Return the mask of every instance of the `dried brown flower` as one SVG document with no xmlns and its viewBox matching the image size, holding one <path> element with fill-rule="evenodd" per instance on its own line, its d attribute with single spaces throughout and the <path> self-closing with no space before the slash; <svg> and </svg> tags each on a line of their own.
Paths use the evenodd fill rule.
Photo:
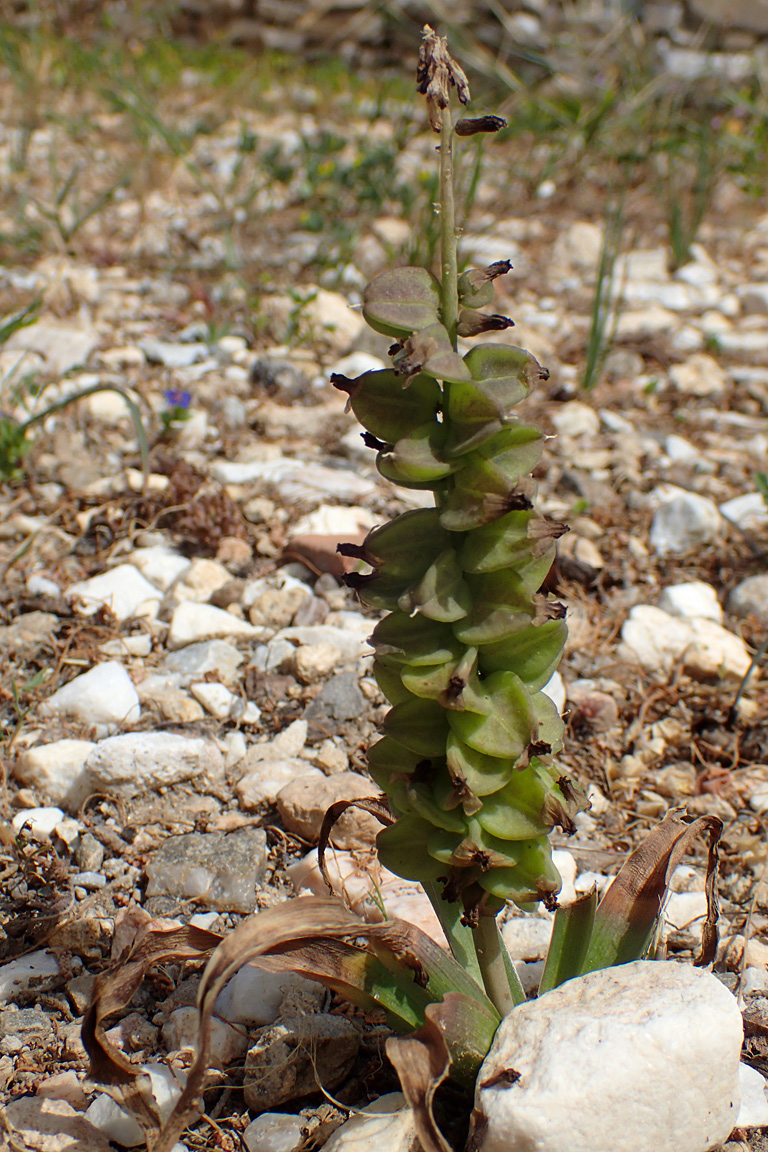
<svg viewBox="0 0 768 1152">
<path fill-rule="evenodd" d="M 447 39 L 437 35 L 429 25 L 425 25 L 422 33 L 423 37 L 417 70 L 417 90 L 426 96 L 430 125 L 435 132 L 441 132 L 441 111 L 449 106 L 450 88 L 455 86 L 460 103 L 467 104 L 471 98 L 467 78 L 464 72 L 451 56 L 447 48 Z"/>
</svg>

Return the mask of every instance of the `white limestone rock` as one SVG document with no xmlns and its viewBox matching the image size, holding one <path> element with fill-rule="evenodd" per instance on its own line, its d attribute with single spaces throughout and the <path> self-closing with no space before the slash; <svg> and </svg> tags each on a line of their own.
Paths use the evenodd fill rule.
<svg viewBox="0 0 768 1152">
<path fill-rule="evenodd" d="M 288 757 L 284 759 L 269 759 L 256 762 L 238 782 L 235 788 L 235 793 L 240 807 L 248 812 L 268 805 L 274 805 L 281 790 L 298 778 L 316 770 L 310 768 L 306 760 L 295 757 Z M 317 769 L 317 779 L 324 775 Z"/>
<path fill-rule="evenodd" d="M 726 1139 L 736 1122 L 740 1103 L 739 1060 L 744 1028 L 736 1000 L 714 975 L 681 963 L 642 961 L 585 975 L 513 1010 L 503 1021 L 478 1076 L 475 1103 L 479 1115 L 477 1152 L 648 1152 L 703 1152 Z"/>
<path fill-rule="evenodd" d="M 255 1025 L 261 1026 L 273 1023 L 280 1013 L 281 1007 L 286 998 L 298 994 L 309 998 L 308 1005 L 315 1011 L 320 1011 L 327 992 L 321 984 L 304 979 L 290 971 L 272 972 L 253 964 L 245 964 L 232 978 L 218 996 L 215 1005 L 215 1015 L 232 1024 L 249 1027 Z"/>
<path fill-rule="evenodd" d="M 572 437 L 587 436 L 593 436 L 597 434 L 600 422 L 598 413 L 588 405 L 574 400 L 563 404 L 551 417 L 559 435 Z"/>
<path fill-rule="evenodd" d="M 168 635 L 168 647 L 173 650 L 195 642 L 227 636 L 260 639 L 265 631 L 223 610 L 208 604 L 203 604 L 190 601 L 184 601 L 174 610 Z"/>
<path fill-rule="evenodd" d="M 34 988 L 48 987 L 51 981 L 59 978 L 60 972 L 59 962 L 53 952 L 46 950 L 38 950 L 0 966 L 0 1004 L 6 1003 Z"/>
<path fill-rule="evenodd" d="M 78 611 L 84 615 L 93 615 L 102 607 L 108 608 L 119 621 L 135 616 L 156 616 L 161 597 L 159 589 L 151 583 L 131 564 L 122 564 L 90 579 L 72 584 L 65 590 L 65 597 L 74 603 Z"/>
<path fill-rule="evenodd" d="M 736 586 L 730 594 L 728 601 L 729 610 L 736 616 L 745 617 L 753 613 L 764 618 L 768 618 L 768 574 L 758 574 L 746 579 Z"/>
<path fill-rule="evenodd" d="M 176 652 L 167 654 L 163 662 L 163 667 L 179 674 L 186 679 L 204 676 L 208 673 L 215 672 L 222 683 L 229 683 L 235 679 L 238 669 L 245 659 L 244 655 L 233 645 L 223 640 L 209 640 L 191 644 Z"/>
<path fill-rule="evenodd" d="M 343 772 L 328 778 L 316 770 L 311 770 L 282 788 L 277 797 L 277 806 L 286 829 L 312 843 L 318 840 L 325 812 L 336 801 L 376 797 L 380 790 L 374 783 L 355 772 Z M 331 834 L 331 842 L 340 848 L 351 849 L 371 847 L 381 827 L 379 821 L 369 813 L 351 808 L 340 817 Z"/>
<path fill-rule="evenodd" d="M 669 373 L 670 380 L 675 388 L 681 393 L 697 397 L 714 397 L 722 395 L 726 389 L 727 381 L 726 373 L 712 357 L 704 353 L 697 353 L 682 363 L 671 367 Z"/>
<path fill-rule="evenodd" d="M 235 1028 L 215 1014 L 211 1021 L 210 1048 L 210 1066 L 222 1070 L 245 1055 L 248 1045 L 247 1035 L 244 1030 Z M 177 1052 L 183 1049 L 196 1049 L 198 1034 L 198 1015 L 196 1007 L 185 1005 L 173 1011 L 163 1026 L 161 1032 L 162 1038 L 168 1052 Z"/>
<path fill-rule="evenodd" d="M 683 553 L 693 548 L 710 542 L 716 538 L 722 527 L 722 518 L 716 505 L 710 500 L 694 493 L 686 492 L 662 504 L 654 516 L 650 531 L 650 543 L 658 555 L 676 554 Z"/>
<path fill-rule="evenodd" d="M 147 547 L 137 548 L 126 558 L 127 562 L 135 566 L 144 577 L 158 588 L 165 591 L 185 572 L 190 568 L 191 561 L 172 549 L 163 545 L 154 545 Z"/>
<path fill-rule="evenodd" d="M 64 803 L 68 808 L 72 803 L 71 793 L 77 794 L 79 778 L 83 772 L 86 759 L 96 746 L 93 742 L 66 739 L 28 748 L 20 754 L 14 766 L 14 777 L 24 785 L 35 788 L 55 804 Z"/>
<path fill-rule="evenodd" d="M 649 673 L 666 676 L 680 663 L 689 675 L 699 680 L 739 679 L 744 675 L 750 663 L 749 653 L 741 639 L 710 619 L 675 617 L 654 606 L 638 605 L 631 610 L 629 618 L 623 626 L 618 654 L 621 660 L 639 664 Z"/>
<path fill-rule="evenodd" d="M 298 1152 L 305 1147 L 305 1140 L 309 1130 L 307 1123 L 299 1115 L 286 1113 L 270 1112 L 261 1115 L 251 1122 L 242 1134 L 242 1139 L 249 1152 Z"/>
<path fill-rule="evenodd" d="M 400 1093 L 390 1093 L 375 1100 L 349 1119 L 334 1132 L 324 1146 L 325 1152 L 375 1152 L 386 1149 L 386 1152 L 411 1152 L 420 1146 L 417 1136 L 411 1109 L 405 1106 L 405 1097 Z"/>
<path fill-rule="evenodd" d="M 723 619 L 723 612 L 714 587 L 702 581 L 694 581 L 668 586 L 664 591 L 659 601 L 659 607 L 672 616 L 690 618 L 700 617 L 721 624 Z"/>
<path fill-rule="evenodd" d="M 746 530 L 759 528 L 768 523 L 768 508 L 761 494 L 757 492 L 752 492 L 736 497 L 720 505 L 720 514 L 730 522 Z"/>
<path fill-rule="evenodd" d="M 129 725 L 138 722 L 141 712 L 139 696 L 125 668 L 117 662 L 109 661 L 98 665 L 67 683 L 38 707 L 41 716 L 53 716 L 70 717 L 88 725 L 104 725 L 112 729 L 121 724 Z"/>
<path fill-rule="evenodd" d="M 48 840 L 56 827 L 64 818 L 64 813 L 59 807 L 40 807 L 29 809 L 25 809 L 17 813 L 12 820 L 12 827 L 17 834 L 23 829 L 33 838 L 39 840 Z"/>
<path fill-rule="evenodd" d="M 139 732 L 112 737 L 100 742 L 86 760 L 84 785 L 91 791 L 119 792 L 122 796 L 135 796 L 145 791 L 168 786 L 191 779 L 207 780 L 215 783 L 223 778 L 223 758 L 213 741 L 164 732 Z"/>
</svg>

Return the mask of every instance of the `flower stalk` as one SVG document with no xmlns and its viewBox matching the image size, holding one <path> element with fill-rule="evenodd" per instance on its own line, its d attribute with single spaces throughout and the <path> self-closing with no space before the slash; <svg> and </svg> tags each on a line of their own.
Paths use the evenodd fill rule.
<svg viewBox="0 0 768 1152">
<path fill-rule="evenodd" d="M 339 550 L 366 566 L 347 578 L 366 605 L 389 611 L 373 632 L 374 676 L 392 706 L 383 723 L 384 737 L 369 750 L 369 772 L 386 794 L 395 821 L 378 835 L 378 850 L 385 867 L 424 884 L 459 963 L 481 978 L 499 1013 L 507 1011 L 524 996 L 499 935 L 495 917 L 510 899 L 526 910 L 541 901 L 554 909 L 560 880 L 551 858 L 549 834 L 554 825 L 573 830 L 573 815 L 585 802 L 553 760 L 562 745 L 563 723 L 544 689 L 559 662 L 566 634 L 565 609 L 542 590 L 563 526 L 534 514 L 532 472 L 542 453 L 542 432 L 514 417 L 512 408 L 549 375 L 527 351 L 507 344 L 482 342 L 460 355 L 457 336 L 475 336 L 511 326 L 509 318 L 479 311 L 493 302 L 495 279 L 511 269 L 508 260 L 458 275 L 453 178 L 454 129 L 449 106 L 452 87 L 464 105 L 470 100 L 467 79 L 448 53 L 445 41 L 426 27 L 419 61 L 418 88 L 426 97 L 431 128 L 440 135 L 441 280 L 424 268 L 404 267 L 381 273 L 363 291 L 363 314 L 370 327 L 393 338 L 391 368 L 350 379 L 335 374 L 331 382 L 346 393 L 383 476 L 406 487 L 432 491 L 436 506 L 408 512 L 369 533 L 362 546 L 342 545 Z M 461 136 L 497 130 L 504 122 L 495 117 L 461 121 Z"/>
</svg>

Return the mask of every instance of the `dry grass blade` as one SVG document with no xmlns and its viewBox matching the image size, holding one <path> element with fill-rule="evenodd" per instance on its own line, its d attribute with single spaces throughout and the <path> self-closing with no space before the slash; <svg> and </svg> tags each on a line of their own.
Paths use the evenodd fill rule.
<svg viewBox="0 0 768 1152">
<path fill-rule="evenodd" d="M 628 859 L 604 896 L 597 910 L 592 937 L 583 971 L 591 971 L 634 959 L 644 951 L 668 889 L 669 878 L 697 836 L 707 836 L 709 840 L 706 888 L 708 911 L 702 935 L 702 950 L 695 963 L 703 966 L 713 960 L 717 944 L 717 904 L 715 887 L 717 874 L 717 846 L 722 830 L 722 822 L 714 816 L 704 816 L 694 820 L 688 819 L 678 810 L 671 810 Z"/>
</svg>

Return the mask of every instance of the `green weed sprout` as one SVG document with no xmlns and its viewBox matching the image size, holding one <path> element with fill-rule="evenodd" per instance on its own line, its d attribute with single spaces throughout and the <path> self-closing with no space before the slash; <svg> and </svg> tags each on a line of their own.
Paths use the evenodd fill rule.
<svg viewBox="0 0 768 1152">
<path fill-rule="evenodd" d="M 562 746 L 563 722 L 544 688 L 560 661 L 566 635 L 565 608 L 541 590 L 555 556 L 555 541 L 567 528 L 534 513 L 531 472 L 542 455 L 543 433 L 512 415 L 512 408 L 549 375 L 526 350 L 501 343 L 482 343 L 460 356 L 457 339 L 509 328 L 509 318 L 479 311 L 493 301 L 493 280 L 510 270 L 507 260 L 459 274 L 454 212 L 453 151 L 455 138 L 499 130 L 505 121 L 491 116 L 452 122 L 448 98 L 453 87 L 463 105 L 470 97 L 466 76 L 447 52 L 445 41 L 426 28 L 419 63 L 418 88 L 426 97 L 431 128 L 440 135 L 441 282 L 425 268 L 403 267 L 381 273 L 364 289 L 363 314 L 370 327 L 393 338 L 392 367 L 350 379 L 335 374 L 331 382 L 346 393 L 383 476 L 405 487 L 433 491 L 436 507 L 407 512 L 369 534 L 362 546 L 341 545 L 340 552 L 363 561 L 371 571 L 346 578 L 367 606 L 390 611 L 373 632 L 375 678 L 392 706 L 384 721 L 384 736 L 369 751 L 370 774 L 387 795 L 396 822 L 378 835 L 379 858 L 395 873 L 424 884 L 456 953 L 471 970 L 479 968 L 490 997 L 502 1012 L 523 997 L 499 939 L 495 916 L 509 900 L 527 910 L 539 902 L 554 908 L 561 881 L 552 861 L 549 834 L 554 825 L 572 832 L 574 812 L 586 806 L 578 789 L 557 768 L 554 758 Z"/>
<path fill-rule="evenodd" d="M 149 472 L 149 452 L 147 439 L 140 411 L 133 399 L 119 386 L 108 384 L 95 384 L 64 397 L 31 414 L 25 419 L 19 419 L 7 412 L 0 411 L 0 483 L 18 480 L 23 476 L 25 458 L 32 446 L 30 434 L 35 426 L 42 423 L 49 417 L 88 396 L 107 391 L 116 392 L 124 400 L 136 432 L 145 480 Z M 34 322 L 40 305 L 39 299 L 24 309 L 0 322 L 0 348 L 14 332 Z"/>
</svg>

